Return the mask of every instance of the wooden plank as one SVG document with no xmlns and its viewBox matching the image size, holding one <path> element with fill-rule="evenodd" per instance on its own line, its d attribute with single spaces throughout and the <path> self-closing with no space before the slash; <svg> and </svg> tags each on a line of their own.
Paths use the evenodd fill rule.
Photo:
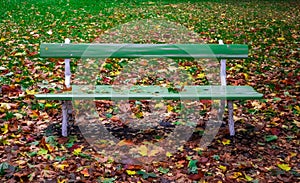
<svg viewBox="0 0 300 183">
<path fill-rule="evenodd" d="M 168 88 L 157 86 L 134 86 L 121 88 L 117 86 L 102 85 L 100 86 L 96 86 L 94 90 L 92 89 L 88 89 L 83 86 L 73 86 L 73 91 L 68 93 L 50 94 L 38 94 L 34 96 L 38 99 L 49 100 L 95 100 L 93 99 L 100 100 L 184 100 L 188 99 L 192 100 L 203 99 L 213 99 L 236 100 L 261 99 L 263 95 L 255 91 L 252 87 L 248 86 L 185 86 L 183 90 L 178 93 L 169 92 Z"/>
<path fill-rule="evenodd" d="M 46 43 L 42 43 L 40 47 L 40 57 L 53 58 L 121 58 L 208 58 L 229 59 L 248 58 L 248 45 L 236 44 L 223 45 L 213 44 L 68 44 Z"/>
</svg>

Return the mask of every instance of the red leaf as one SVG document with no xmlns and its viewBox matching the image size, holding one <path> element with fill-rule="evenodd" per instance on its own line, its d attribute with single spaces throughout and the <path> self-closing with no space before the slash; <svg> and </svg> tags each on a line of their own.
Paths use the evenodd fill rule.
<svg viewBox="0 0 300 183">
<path fill-rule="evenodd" d="M 212 103 L 211 100 L 200 100 L 201 103 L 206 104 L 211 104 Z"/>
<path fill-rule="evenodd" d="M 38 52 L 36 51 L 32 52 L 31 52 L 27 55 L 31 56 L 34 56 L 38 54 Z"/>
<path fill-rule="evenodd" d="M 271 130 L 270 130 L 273 135 L 279 135 L 281 133 L 279 129 L 277 128 L 271 128 Z"/>
<path fill-rule="evenodd" d="M 74 144 L 71 148 L 67 149 L 71 152 L 72 152 L 76 149 L 80 147 L 80 145 L 76 144 Z"/>
<path fill-rule="evenodd" d="M 205 157 L 201 157 L 199 161 L 200 163 L 204 163 L 208 162 L 209 159 Z"/>
<path fill-rule="evenodd" d="M 80 173 L 82 174 L 86 177 L 90 176 L 90 175 L 87 168 L 84 168 Z"/>
<path fill-rule="evenodd" d="M 204 173 L 200 171 L 199 170 L 197 174 L 195 174 L 189 175 L 189 179 L 194 180 L 199 180 L 204 177 Z"/>
</svg>

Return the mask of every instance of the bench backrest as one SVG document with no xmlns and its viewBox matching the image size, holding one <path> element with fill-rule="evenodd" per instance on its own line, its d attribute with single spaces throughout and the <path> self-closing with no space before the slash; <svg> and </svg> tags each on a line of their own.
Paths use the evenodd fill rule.
<svg viewBox="0 0 300 183">
<path fill-rule="evenodd" d="M 49 58 L 210 58 L 227 59 L 231 59 L 248 58 L 248 46 L 241 44 L 232 44 L 228 45 L 214 44 L 68 44 L 46 43 L 42 43 L 40 47 L 40 57 Z"/>
<path fill-rule="evenodd" d="M 248 57 L 248 46 L 243 44 L 233 44 L 225 45 L 222 40 L 219 40 L 219 44 L 96 44 L 70 44 L 70 41 L 67 37 L 64 44 L 54 43 L 42 43 L 40 47 L 40 57 L 47 58 L 65 58 L 65 84 L 68 89 L 70 86 L 71 75 L 70 68 L 70 58 L 214 58 L 221 59 L 220 64 L 220 71 L 221 85 L 226 87 L 226 59 L 243 59 Z"/>
</svg>

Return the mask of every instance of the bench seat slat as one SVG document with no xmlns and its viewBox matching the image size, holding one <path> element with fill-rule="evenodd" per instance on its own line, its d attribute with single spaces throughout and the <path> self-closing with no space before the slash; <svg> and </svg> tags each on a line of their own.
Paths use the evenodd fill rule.
<svg viewBox="0 0 300 183">
<path fill-rule="evenodd" d="M 231 59 L 248 58 L 248 45 L 236 44 L 223 45 L 213 44 L 69 44 L 47 43 L 42 43 L 40 47 L 40 57 L 49 58 L 210 58 L 227 59 Z"/>
<path fill-rule="evenodd" d="M 117 86 L 102 85 L 98 85 L 95 90 L 87 90 L 86 87 L 78 86 L 73 86 L 73 91 L 68 93 L 48 94 L 36 94 L 35 96 L 37 99 L 44 100 L 94 100 L 92 99 L 99 100 L 151 100 L 149 99 L 158 100 L 170 100 L 189 99 L 193 100 L 198 99 L 217 99 L 238 100 L 261 99 L 263 95 L 257 92 L 250 86 L 185 86 L 183 90 L 178 93 L 169 92 L 168 89 L 169 88 L 157 86 L 132 86 L 129 88 L 121 88 Z"/>
</svg>

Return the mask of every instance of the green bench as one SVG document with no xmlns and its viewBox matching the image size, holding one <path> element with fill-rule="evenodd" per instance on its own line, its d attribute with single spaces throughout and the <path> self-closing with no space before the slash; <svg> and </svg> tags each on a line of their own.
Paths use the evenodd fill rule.
<svg viewBox="0 0 300 183">
<path fill-rule="evenodd" d="M 69 116 L 72 112 L 72 100 L 149 100 L 183 100 L 187 99 L 191 100 L 204 99 L 212 100 L 217 99 L 221 101 L 218 114 L 221 118 L 224 112 L 225 102 L 226 100 L 229 112 L 228 119 L 230 135 L 235 136 L 233 116 L 233 100 L 248 100 L 261 99 L 263 95 L 257 92 L 250 86 L 226 86 L 226 59 L 244 59 L 248 57 L 248 45 L 236 44 L 225 45 L 220 39 L 219 44 L 70 44 L 70 40 L 67 38 L 64 44 L 56 43 L 42 43 L 40 46 L 40 57 L 45 58 L 65 58 L 65 83 L 66 87 L 70 87 L 71 74 L 70 69 L 70 59 L 73 58 L 170 58 L 174 59 L 181 58 L 201 58 L 199 59 L 215 58 L 220 60 L 220 70 L 221 86 L 212 86 L 208 85 L 202 86 L 185 86 L 181 92 L 170 92 L 167 87 L 155 86 L 132 86 L 126 91 L 120 91 L 109 85 L 99 85 L 95 86 L 94 94 L 78 92 L 81 86 L 76 86 L 72 85 L 73 92 L 59 93 L 35 94 L 37 100 L 62 100 L 62 135 L 67 136 L 67 129 Z"/>
</svg>

